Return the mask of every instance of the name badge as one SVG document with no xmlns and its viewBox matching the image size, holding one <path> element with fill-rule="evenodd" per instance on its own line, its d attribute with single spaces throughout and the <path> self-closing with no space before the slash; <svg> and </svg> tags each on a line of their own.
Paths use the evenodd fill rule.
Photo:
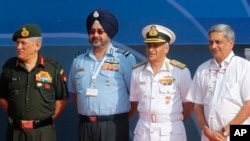
<svg viewBox="0 0 250 141">
<path fill-rule="evenodd" d="M 89 96 L 97 96 L 98 94 L 98 89 L 92 88 L 87 88 L 86 95 Z"/>
</svg>

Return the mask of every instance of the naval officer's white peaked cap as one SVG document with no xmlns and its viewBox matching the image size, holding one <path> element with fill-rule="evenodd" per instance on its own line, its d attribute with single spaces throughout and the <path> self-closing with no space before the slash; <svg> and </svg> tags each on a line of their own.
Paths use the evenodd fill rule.
<svg viewBox="0 0 250 141">
<path fill-rule="evenodd" d="M 170 44 L 174 42 L 176 38 L 176 37 L 173 31 L 168 28 L 161 25 L 153 24 L 149 25 L 148 25 L 143 28 L 142 32 L 142 36 L 143 36 L 145 40 L 144 39 L 144 43 L 155 43 L 168 42 Z"/>
</svg>

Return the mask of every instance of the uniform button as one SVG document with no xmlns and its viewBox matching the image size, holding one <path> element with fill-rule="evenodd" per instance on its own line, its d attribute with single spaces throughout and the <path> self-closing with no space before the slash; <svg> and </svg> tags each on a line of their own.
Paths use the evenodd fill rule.
<svg viewBox="0 0 250 141">
<path fill-rule="evenodd" d="M 154 132 L 154 130 L 151 130 L 150 133 L 153 134 Z"/>
<path fill-rule="evenodd" d="M 154 98 L 156 97 L 151 97 L 152 100 L 156 99 Z"/>
<path fill-rule="evenodd" d="M 30 98 L 26 98 L 26 101 L 30 100 L 28 99 Z"/>
</svg>

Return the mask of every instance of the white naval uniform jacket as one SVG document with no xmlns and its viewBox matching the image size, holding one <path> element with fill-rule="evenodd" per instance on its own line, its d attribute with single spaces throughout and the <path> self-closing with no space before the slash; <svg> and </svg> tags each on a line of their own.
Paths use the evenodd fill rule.
<svg viewBox="0 0 250 141">
<path fill-rule="evenodd" d="M 162 66 L 158 73 L 154 76 L 150 63 L 146 63 L 134 69 L 132 73 L 130 95 L 130 101 L 139 101 L 137 109 L 139 113 L 139 120 L 137 123 L 134 133 L 135 134 L 134 139 L 136 141 L 186 141 L 186 134 L 185 129 L 183 123 L 183 110 L 182 103 L 185 102 L 185 98 L 192 80 L 189 69 L 187 68 L 182 69 L 175 66 L 169 63 L 171 61 L 165 57 L 165 62 Z"/>
</svg>

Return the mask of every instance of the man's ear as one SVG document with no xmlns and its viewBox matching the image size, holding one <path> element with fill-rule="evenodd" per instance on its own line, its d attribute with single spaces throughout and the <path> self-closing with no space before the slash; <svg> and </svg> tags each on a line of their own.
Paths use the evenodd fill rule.
<svg viewBox="0 0 250 141">
<path fill-rule="evenodd" d="M 37 52 L 39 49 L 40 51 L 41 45 L 41 40 L 37 40 L 36 43 Z"/>
</svg>

